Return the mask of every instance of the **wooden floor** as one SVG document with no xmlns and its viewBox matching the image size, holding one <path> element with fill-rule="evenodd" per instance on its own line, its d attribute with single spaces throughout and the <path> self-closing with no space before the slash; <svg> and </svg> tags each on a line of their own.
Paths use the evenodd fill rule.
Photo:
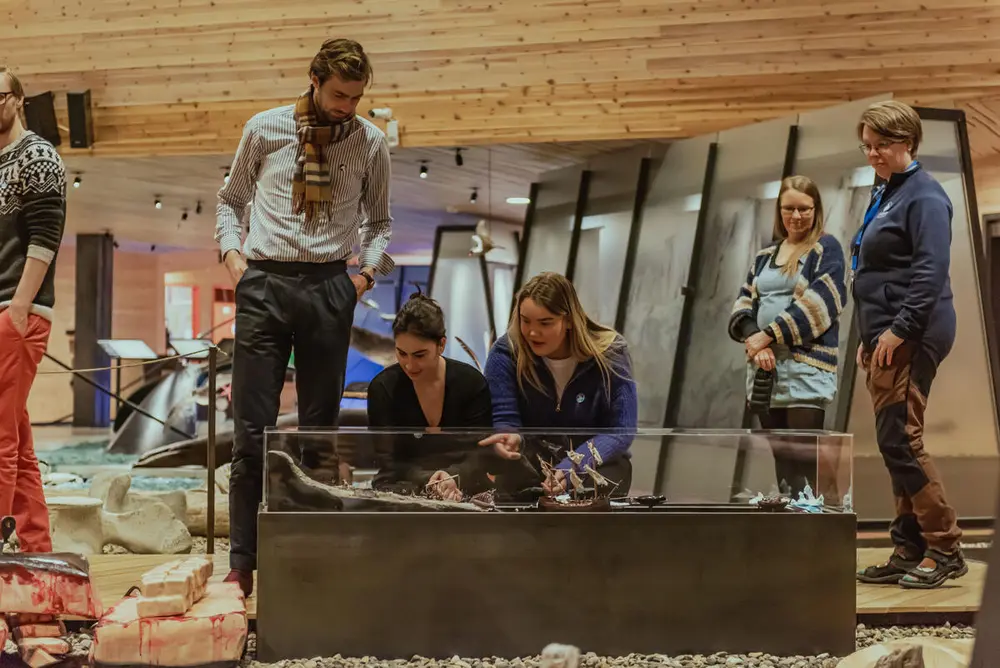
<svg viewBox="0 0 1000 668">
<path fill-rule="evenodd" d="M 859 616 L 874 615 L 903 615 L 917 613 L 974 613 L 978 610 L 985 580 L 986 563 L 970 561 L 968 574 L 962 578 L 950 581 L 939 588 L 926 591 L 906 590 L 897 586 L 857 585 L 857 611 Z M 105 608 L 117 603 L 131 587 L 138 584 L 142 573 L 160 564 L 178 558 L 164 555 L 97 555 L 90 557 L 92 581 Z M 858 552 L 858 567 L 882 561 L 888 556 L 890 550 L 877 548 L 860 548 Z M 228 572 L 228 555 L 216 555 L 213 580 L 220 581 Z M 256 617 L 256 598 L 252 595 L 247 606 L 249 618 Z"/>
<path fill-rule="evenodd" d="M 132 586 L 138 585 L 143 573 L 159 565 L 180 558 L 172 555 L 94 555 L 89 557 L 92 584 L 105 609 L 118 602 Z M 229 554 L 220 554 L 214 556 L 214 569 L 211 581 L 221 581 L 229 571 Z M 247 602 L 248 616 L 253 619 L 256 615 L 256 599 L 254 594 Z"/>
<path fill-rule="evenodd" d="M 985 581 L 986 563 L 968 560 L 969 572 L 961 578 L 949 581 L 938 588 L 930 590 L 909 590 L 896 586 L 857 584 L 857 611 L 859 616 L 870 615 L 902 615 L 918 613 L 973 613 L 978 611 Z M 862 548 L 858 550 L 858 567 L 884 562 L 891 552 L 891 548 Z"/>
</svg>

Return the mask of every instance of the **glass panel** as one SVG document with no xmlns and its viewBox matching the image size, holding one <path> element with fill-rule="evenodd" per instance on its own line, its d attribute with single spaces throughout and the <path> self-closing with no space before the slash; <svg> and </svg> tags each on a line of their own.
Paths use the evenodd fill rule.
<svg viewBox="0 0 1000 668">
<path fill-rule="evenodd" d="M 517 459 L 502 459 L 491 445 L 479 445 L 494 432 L 485 430 L 371 430 L 348 427 L 336 430 L 269 428 L 265 434 L 265 504 L 268 512 L 305 511 L 537 510 L 624 511 L 652 508 L 680 511 L 715 506 L 752 511 L 778 509 L 794 512 L 852 512 L 852 436 L 830 432 L 751 432 L 742 430 L 639 430 L 635 432 L 580 430 L 521 430 Z M 664 487 L 654 492 L 633 482 L 643 476 L 638 464 L 642 450 L 659 449 L 666 438 L 674 454 Z M 632 457 L 599 462 L 590 446 L 602 438 L 627 439 Z M 699 457 L 685 456 L 695 450 Z"/>
<path fill-rule="evenodd" d="M 641 162 L 653 145 L 602 155 L 589 162 L 588 169 L 592 172 L 574 272 L 573 281 L 584 309 L 595 321 L 612 326 L 616 318 Z"/>
<path fill-rule="evenodd" d="M 741 425 L 746 401 L 747 363 L 743 346 L 729 338 L 727 325 L 732 308 L 756 253 L 772 239 L 776 199 L 784 163 L 789 127 L 794 119 L 787 118 L 719 133 L 718 153 L 701 257 L 694 259 L 700 263 L 700 277 L 694 287 L 690 345 L 688 350 L 679 352 L 686 357 L 685 377 L 680 392 L 679 427 L 737 427 Z"/>
<path fill-rule="evenodd" d="M 823 206 L 826 232 L 837 238 L 845 256 L 845 267 L 849 268 L 851 239 L 856 232 L 866 210 L 874 180 L 874 170 L 866 164 L 864 157 L 858 149 L 857 123 L 862 113 L 872 102 L 891 99 L 891 95 L 886 95 L 799 115 L 797 148 L 794 173 L 811 178 L 819 188 Z M 854 306 L 853 300 L 848 299 L 840 319 L 840 351 L 838 367 L 838 379 L 842 378 L 845 370 L 854 371 L 855 351 L 848 350 Z M 826 426 L 833 429 L 838 412 L 837 407 L 842 401 L 851 402 L 852 396 L 837 396 L 825 415 Z"/>
<path fill-rule="evenodd" d="M 490 334 L 488 306 L 480 261 L 478 257 L 469 257 L 473 228 L 441 231 L 430 296 L 437 300 L 445 315 L 447 335 L 447 342 L 444 355 L 468 363 L 474 363 L 456 339 L 461 338 L 475 354 L 480 364 L 484 364 L 490 344 Z"/>
<path fill-rule="evenodd" d="M 553 271 L 565 275 L 568 265 L 569 251 L 582 168 L 577 166 L 549 172 L 542 177 L 539 187 L 529 242 L 525 257 L 525 268 L 522 281 L 526 282 L 532 277 L 544 271 Z"/>
<path fill-rule="evenodd" d="M 653 161 L 650 169 L 648 195 L 643 209 L 624 332 L 633 360 L 656 360 L 656 364 L 636 365 L 633 371 L 639 390 L 639 426 L 644 427 L 662 426 L 676 350 L 683 302 L 682 288 L 687 281 L 695 232 L 701 204 L 701 195 L 709 147 L 716 135 L 678 141 L 670 145 L 664 157 Z"/>
</svg>

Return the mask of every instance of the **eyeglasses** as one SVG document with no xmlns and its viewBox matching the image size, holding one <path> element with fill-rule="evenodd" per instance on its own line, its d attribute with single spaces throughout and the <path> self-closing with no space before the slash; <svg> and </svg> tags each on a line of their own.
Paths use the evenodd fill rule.
<svg viewBox="0 0 1000 668">
<path fill-rule="evenodd" d="M 859 149 L 864 155 L 868 155 L 873 150 L 880 153 L 884 153 L 888 148 L 895 144 L 900 143 L 899 141 L 881 141 L 874 145 L 867 144 L 863 143 L 859 145 Z"/>
<path fill-rule="evenodd" d="M 782 206 L 781 209 L 782 214 L 788 216 L 794 215 L 797 211 L 802 217 L 806 216 L 810 214 L 814 211 L 814 207 L 800 207 Z"/>
<path fill-rule="evenodd" d="M 14 95 L 14 91 L 4 91 L 0 93 L 0 105 L 5 104 L 9 97 Z"/>
</svg>

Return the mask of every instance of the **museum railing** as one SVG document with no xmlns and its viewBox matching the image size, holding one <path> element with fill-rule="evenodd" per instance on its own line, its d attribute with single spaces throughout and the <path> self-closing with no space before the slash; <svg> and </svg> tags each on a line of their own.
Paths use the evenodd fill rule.
<svg viewBox="0 0 1000 668">
<path fill-rule="evenodd" d="M 853 440 L 850 434 L 821 431 L 784 431 L 681 429 L 595 430 L 521 429 L 513 439 L 518 457 L 506 459 L 494 440 L 510 437 L 491 430 L 415 430 L 348 427 L 338 429 L 270 428 L 265 431 L 264 510 L 274 512 L 467 510 L 501 507 L 581 511 L 635 508 L 785 510 L 804 512 L 852 513 Z M 627 457 L 613 455 L 625 450 Z"/>
<path fill-rule="evenodd" d="M 499 436 L 494 430 L 383 430 L 349 427 L 337 429 L 271 428 L 265 431 L 264 508 L 267 512 L 478 510 L 499 508 L 594 511 L 613 509 L 780 510 L 815 513 L 852 513 L 853 441 L 851 434 L 818 431 L 701 430 L 641 429 L 633 431 L 606 430 L 520 429 L 516 438 L 518 458 L 506 459 L 491 442 Z M 627 448 L 628 458 L 610 454 Z"/>
</svg>

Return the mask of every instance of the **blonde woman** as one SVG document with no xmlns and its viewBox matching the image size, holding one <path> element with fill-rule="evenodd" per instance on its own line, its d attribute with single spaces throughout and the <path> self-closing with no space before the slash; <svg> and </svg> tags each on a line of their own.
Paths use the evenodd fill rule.
<svg viewBox="0 0 1000 668">
<path fill-rule="evenodd" d="M 526 466 L 535 467 L 539 454 L 556 468 L 555 484 L 544 483 L 539 476 L 533 482 L 552 494 L 566 492 L 569 472 L 575 465 L 566 450 L 571 447 L 582 458 L 574 467 L 585 477 L 584 466 L 591 466 L 618 485 L 615 496 L 626 494 L 631 482 L 630 446 L 637 424 L 637 396 L 626 341 L 616 331 L 591 320 L 583 310 L 572 282 L 560 274 L 548 272 L 534 277 L 519 291 L 507 333 L 493 345 L 484 371 L 492 398 L 494 429 L 502 432 L 482 441 L 480 445 L 492 445 L 502 459 L 519 460 Z M 541 441 L 557 440 L 556 436 L 526 441 L 516 432 L 523 428 L 538 430 L 551 428 L 554 436 L 572 430 L 563 449 L 554 450 Z M 573 433 L 588 428 L 618 433 Z"/>
<path fill-rule="evenodd" d="M 782 181 L 775 213 L 774 236 L 779 240 L 758 252 L 733 308 L 729 324 L 729 336 L 745 345 L 747 360 L 747 395 L 764 429 L 823 429 L 826 407 L 832 402 L 837 388 L 839 318 L 846 300 L 845 259 L 842 247 L 835 237 L 825 233 L 822 203 L 816 183 L 803 176 L 791 176 Z M 808 484 L 817 490 L 817 464 L 815 454 L 774 438 L 773 447 L 778 484 L 782 491 L 796 496 Z"/>
</svg>

